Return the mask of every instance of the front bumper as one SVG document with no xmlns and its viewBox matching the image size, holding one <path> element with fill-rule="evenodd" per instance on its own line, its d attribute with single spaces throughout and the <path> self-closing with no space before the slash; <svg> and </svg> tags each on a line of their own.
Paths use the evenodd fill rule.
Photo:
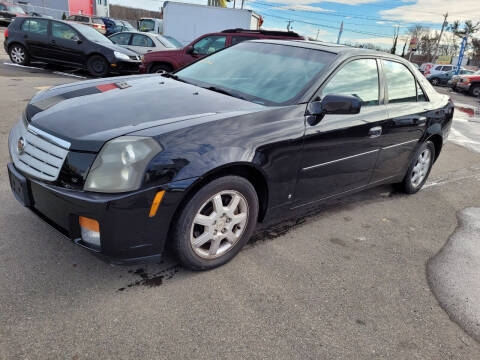
<svg viewBox="0 0 480 360">
<path fill-rule="evenodd" d="M 111 64 L 111 67 L 112 71 L 121 72 L 119 73 L 126 74 L 134 74 L 139 72 L 139 67 L 141 63 L 140 61 L 124 61 L 116 60 L 115 62 Z"/>
<path fill-rule="evenodd" d="M 36 214 L 77 244 L 99 255 L 108 261 L 114 263 L 128 263 L 156 259 L 160 256 L 164 248 L 172 220 L 177 209 L 182 200 L 187 189 L 197 178 L 193 178 L 124 194 L 105 194 L 66 189 L 27 177 L 14 167 L 13 163 L 8 163 L 9 172 L 26 178 L 26 186 L 31 201 L 25 205 Z M 79 222 L 80 215 L 99 221 L 100 227 L 101 245 L 99 249 L 91 247 L 81 239 L 81 232 Z M 156 193 L 162 190 L 166 191 L 156 215 L 149 218 L 149 213 Z"/>
<path fill-rule="evenodd" d="M 146 74 L 147 72 L 147 66 L 148 68 L 147 64 L 143 63 L 141 63 L 139 67 L 139 72 L 142 74 Z"/>
</svg>

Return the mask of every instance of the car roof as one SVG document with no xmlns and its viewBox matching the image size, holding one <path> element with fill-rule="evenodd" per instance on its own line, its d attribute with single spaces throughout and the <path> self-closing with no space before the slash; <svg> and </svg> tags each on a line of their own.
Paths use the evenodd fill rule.
<svg viewBox="0 0 480 360">
<path fill-rule="evenodd" d="M 308 49 L 319 50 L 334 53 L 341 55 L 353 55 L 351 56 L 359 55 L 381 57 L 389 58 L 397 60 L 401 60 L 407 63 L 409 62 L 397 55 L 391 54 L 385 52 L 361 48 L 357 48 L 338 44 L 319 41 L 295 40 L 286 40 L 264 39 L 259 39 L 252 42 L 266 43 L 299 47 Z"/>
</svg>

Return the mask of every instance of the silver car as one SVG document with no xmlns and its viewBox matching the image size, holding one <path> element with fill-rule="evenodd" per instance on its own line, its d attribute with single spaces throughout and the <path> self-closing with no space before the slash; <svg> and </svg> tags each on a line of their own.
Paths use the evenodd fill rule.
<svg viewBox="0 0 480 360">
<path fill-rule="evenodd" d="M 144 54 L 149 52 L 162 50 L 175 49 L 182 47 L 181 43 L 172 38 L 157 34 L 150 33 L 130 32 L 119 32 L 110 36 L 109 39 L 116 44 L 143 55 Z"/>
</svg>

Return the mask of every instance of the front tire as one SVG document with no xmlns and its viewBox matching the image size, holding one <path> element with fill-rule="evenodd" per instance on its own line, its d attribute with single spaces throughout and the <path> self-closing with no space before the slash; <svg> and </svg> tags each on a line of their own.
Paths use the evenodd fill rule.
<svg viewBox="0 0 480 360">
<path fill-rule="evenodd" d="M 475 97 L 480 97 L 480 85 L 473 85 L 470 89 L 470 95 L 471 95 Z"/>
<path fill-rule="evenodd" d="M 30 57 L 25 47 L 19 44 L 15 44 L 10 47 L 9 51 L 9 55 L 12 62 L 19 65 L 28 65 L 30 61 Z"/>
<path fill-rule="evenodd" d="M 99 55 L 93 55 L 88 59 L 87 64 L 87 68 L 90 74 L 95 77 L 104 77 L 108 75 L 110 71 L 109 64 L 108 62 L 103 56 Z"/>
<path fill-rule="evenodd" d="M 416 152 L 412 159 L 406 175 L 401 185 L 401 189 L 408 194 L 413 194 L 419 191 L 425 183 L 431 170 L 435 157 L 435 145 L 430 141 L 425 141 Z"/>
<path fill-rule="evenodd" d="M 244 178 L 236 176 L 226 176 L 214 180 L 203 187 L 190 199 L 183 209 L 179 218 L 175 225 L 173 235 L 173 247 L 182 265 L 194 270 L 207 270 L 223 265 L 236 256 L 251 236 L 255 228 L 258 216 L 259 206 L 257 194 L 252 184 Z"/>
<path fill-rule="evenodd" d="M 435 78 L 431 80 L 431 84 L 434 86 L 438 86 L 440 83 L 438 79 Z"/>
<path fill-rule="evenodd" d="M 172 67 L 166 64 L 156 64 L 150 67 L 152 68 L 149 69 L 149 73 L 167 73 L 172 71 L 173 70 Z"/>
</svg>

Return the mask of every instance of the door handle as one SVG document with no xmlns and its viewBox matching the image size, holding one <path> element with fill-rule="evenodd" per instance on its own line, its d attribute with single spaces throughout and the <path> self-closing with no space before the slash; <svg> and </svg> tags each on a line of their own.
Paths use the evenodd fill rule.
<svg viewBox="0 0 480 360">
<path fill-rule="evenodd" d="M 423 125 L 425 124 L 427 119 L 426 118 L 425 116 L 421 116 L 423 117 L 415 118 L 414 121 L 416 125 Z"/>
<path fill-rule="evenodd" d="M 379 137 L 382 133 L 382 127 L 380 126 L 375 126 L 377 127 L 372 127 L 369 131 L 369 137 L 372 138 Z"/>
<path fill-rule="evenodd" d="M 56 44 L 56 41 L 55 40 L 51 40 L 52 45 L 53 44 Z"/>
</svg>

